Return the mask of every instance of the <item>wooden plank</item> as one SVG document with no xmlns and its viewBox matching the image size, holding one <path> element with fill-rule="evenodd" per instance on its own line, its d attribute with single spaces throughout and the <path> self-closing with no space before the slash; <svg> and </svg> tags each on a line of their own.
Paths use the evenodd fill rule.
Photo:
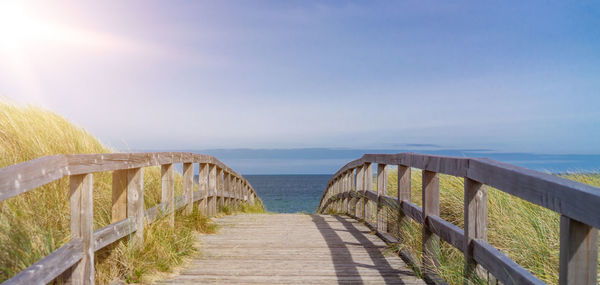
<svg viewBox="0 0 600 285">
<path fill-rule="evenodd" d="M 469 167 L 469 159 L 467 158 L 454 157 L 442 156 L 428 155 L 412 153 L 411 156 L 411 162 L 410 166 L 433 172 L 446 174 L 463 177 L 467 175 L 467 170 Z"/>
<path fill-rule="evenodd" d="M 127 170 L 117 170 L 113 172 L 112 179 L 112 197 L 111 218 L 111 222 L 114 223 L 122 220 L 127 217 Z"/>
<path fill-rule="evenodd" d="M 421 207 L 419 207 L 411 202 L 407 201 L 402 201 L 400 206 L 404 214 L 408 216 L 418 223 L 423 224 L 424 220 L 423 211 Z"/>
<path fill-rule="evenodd" d="M 437 216 L 428 216 L 427 221 L 427 226 L 431 229 L 433 233 L 459 250 L 464 252 L 464 234 L 463 229 Z"/>
<path fill-rule="evenodd" d="M 464 273 L 466 278 L 472 278 L 476 274 L 483 278 L 487 277 L 488 274 L 483 269 L 478 267 L 473 256 L 473 250 L 470 244 L 473 239 L 479 239 L 487 242 L 487 190 L 486 186 L 478 182 L 465 177 L 464 186 L 464 238 L 463 243 L 465 262 Z"/>
<path fill-rule="evenodd" d="M 174 173 L 173 164 L 165 164 L 161 166 L 161 203 L 165 203 L 167 206 L 166 212 L 168 213 L 169 217 L 169 224 L 172 228 L 174 225 Z"/>
<path fill-rule="evenodd" d="M 209 203 L 209 208 L 208 206 L 209 212 L 207 213 L 211 216 L 217 215 L 216 214 L 217 188 L 217 169 L 216 165 L 211 164 L 210 166 L 209 164 L 209 185 L 208 183 L 209 197 L 208 199 Z"/>
<path fill-rule="evenodd" d="M 370 201 L 376 202 L 378 201 L 378 197 L 377 193 L 371 190 L 364 192 L 366 198 Z"/>
<path fill-rule="evenodd" d="M 183 211 L 184 214 L 189 215 L 192 213 L 193 207 L 193 194 L 194 180 L 193 182 L 194 176 L 194 170 L 193 163 L 183 163 L 183 194 L 188 198 L 187 205 Z"/>
<path fill-rule="evenodd" d="M 68 162 L 68 168 L 71 174 L 72 175 L 89 173 L 110 171 L 144 167 L 154 165 L 158 165 L 157 154 L 149 153 L 108 153 L 104 154 L 87 154 L 65 155 Z"/>
<path fill-rule="evenodd" d="M 547 208 L 596 228 L 600 228 L 600 189 L 589 185 L 519 167 L 487 159 L 471 159 L 467 177 L 533 203 Z"/>
<path fill-rule="evenodd" d="M 3 282 L 4 285 L 31 284 L 46 284 L 51 282 L 60 275 L 82 259 L 83 255 L 83 243 L 81 239 L 77 238 L 71 240 L 66 244 L 61 247 L 44 258 L 18 273 L 10 279 Z"/>
<path fill-rule="evenodd" d="M 94 232 L 94 244 L 93 246 L 95 252 L 114 242 L 136 231 L 136 220 L 133 218 L 127 218 L 120 221 L 106 226 Z"/>
<path fill-rule="evenodd" d="M 373 177 L 372 164 L 368 163 L 364 165 L 365 170 L 364 175 L 364 190 L 367 191 L 365 196 L 366 197 L 364 206 L 365 208 L 364 218 L 363 219 L 370 222 L 372 218 L 372 211 L 370 205 L 369 200 L 373 200 L 369 195 L 374 193 L 373 191 L 372 193 L 373 187 Z"/>
<path fill-rule="evenodd" d="M 562 215 L 560 222 L 560 265 L 559 284 L 564 285 L 590 285 L 597 284 L 598 280 L 598 230 L 590 226 Z"/>
<path fill-rule="evenodd" d="M 386 244 L 363 225 L 350 218 L 342 216 L 286 214 L 246 215 L 227 216 L 215 219 L 221 226 L 221 230 L 215 235 L 201 235 L 198 243 L 199 249 L 203 254 L 190 261 L 186 267 L 181 269 L 180 273 L 158 282 L 160 284 L 223 283 L 252 284 L 278 284 L 283 280 L 287 284 L 403 284 L 424 285 L 424 281 L 418 278 L 396 254 L 381 253 Z"/>
<path fill-rule="evenodd" d="M 383 232 L 387 232 L 387 216 L 383 210 L 382 212 L 382 206 L 380 200 L 381 196 L 387 195 L 387 178 L 386 165 L 381 163 L 377 165 L 377 193 L 378 197 L 377 202 L 377 221 L 376 219 L 377 230 Z"/>
<path fill-rule="evenodd" d="M 404 165 L 398 165 L 397 190 L 398 197 L 398 201 L 411 201 L 411 167 Z M 399 207 L 398 214 L 398 235 L 401 239 L 406 237 L 406 233 L 402 233 L 402 229 L 410 223 L 410 218 L 405 215 L 403 211 Z"/>
<path fill-rule="evenodd" d="M 217 168 L 216 181 L 216 205 L 215 214 L 218 213 L 223 205 L 223 195 L 224 191 L 223 174 L 223 169 L 221 168 Z"/>
<path fill-rule="evenodd" d="M 144 196 L 143 168 L 136 168 L 127 170 L 127 182 L 128 180 L 127 189 L 127 217 L 134 220 L 134 227 L 136 231 L 132 238 L 136 246 L 140 246 L 143 244 L 144 236 L 145 213 Z"/>
<path fill-rule="evenodd" d="M 223 177 L 224 177 L 223 181 L 224 181 L 223 189 L 225 196 L 226 197 L 231 197 L 231 182 L 229 174 L 226 172 L 224 172 Z M 230 205 L 231 207 L 231 199 L 229 198 L 225 198 L 224 201 L 224 205 L 229 207 Z"/>
<path fill-rule="evenodd" d="M 500 281 L 507 285 L 535 284 L 541 285 L 546 284 L 525 269 L 513 261 L 507 256 L 483 240 L 475 239 L 470 243 L 473 248 L 473 256 L 475 260 L 491 273 Z"/>
<path fill-rule="evenodd" d="M 205 215 L 208 215 L 208 164 L 203 163 L 199 163 L 199 184 L 198 189 L 200 193 L 203 193 L 203 197 L 199 205 L 199 211 Z"/>
<path fill-rule="evenodd" d="M 431 171 L 424 170 L 422 173 L 422 186 L 423 216 L 426 221 L 429 216 L 439 216 L 439 174 Z M 429 223 L 424 223 L 422 230 L 422 241 L 423 249 L 422 247 L 423 260 L 422 265 L 424 274 L 431 274 L 436 272 L 435 268 L 439 266 L 439 261 L 437 258 L 437 254 L 439 251 L 439 236 L 435 235 L 433 231 L 429 226 Z"/>
<path fill-rule="evenodd" d="M 168 213 L 167 211 L 169 206 L 168 203 L 164 202 L 165 203 L 160 203 L 150 208 L 145 211 L 145 218 L 148 224 L 152 223 L 153 222 L 162 216 Z"/>
<path fill-rule="evenodd" d="M 361 191 L 364 190 L 364 173 L 365 171 L 363 166 L 359 166 L 357 169 L 356 182 L 356 187 L 357 191 Z M 357 199 L 356 212 L 356 216 L 361 219 L 364 219 L 364 208 L 365 200 L 361 195 L 361 199 Z"/>
<path fill-rule="evenodd" d="M 62 155 L 55 155 L 53 156 L 47 156 L 10 166 L 0 169 L 0 202 L 43 185 L 59 179 L 68 173 L 67 166 L 67 159 Z"/>
<path fill-rule="evenodd" d="M 81 239 L 82 243 L 82 258 L 73 267 L 67 280 L 72 284 L 94 284 L 94 251 L 93 244 L 94 240 L 93 231 L 93 179 L 92 174 L 84 174 L 80 175 L 74 175 L 70 176 L 70 195 L 71 223 L 70 227 L 72 240 Z"/>
<path fill-rule="evenodd" d="M 389 196 L 383 195 L 385 196 L 379 196 L 380 203 L 382 207 L 386 207 L 392 209 L 390 210 L 399 211 L 400 209 L 400 205 L 397 199 L 397 198 Z"/>
</svg>

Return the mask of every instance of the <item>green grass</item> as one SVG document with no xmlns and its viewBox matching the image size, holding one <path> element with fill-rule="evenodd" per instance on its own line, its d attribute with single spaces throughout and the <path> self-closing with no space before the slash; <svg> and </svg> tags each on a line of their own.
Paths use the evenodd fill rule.
<svg viewBox="0 0 600 285">
<path fill-rule="evenodd" d="M 559 215 L 551 210 L 538 206 L 498 190 L 488 187 L 488 242 L 506 254 L 513 260 L 528 270 L 548 284 L 558 284 L 559 229 Z M 440 175 L 440 216 L 446 220 L 462 228 L 464 224 L 464 197 L 464 179 L 447 175 Z M 438 274 L 451 284 L 463 284 L 464 279 L 462 274 L 464 261 L 462 252 L 442 241 L 439 257 L 441 265 Z M 398 236 L 405 242 L 396 246 L 411 251 L 415 257 L 420 258 L 421 246 L 421 225 L 413 222 L 402 227 L 406 235 Z M 411 184 L 411 201 L 421 207 L 421 172 L 413 169 Z M 600 187 L 600 174 L 567 174 L 562 177 Z M 396 170 L 391 170 L 388 177 L 388 195 L 397 196 L 397 174 Z M 470 280 L 480 284 L 480 280 Z"/>
<path fill-rule="evenodd" d="M 70 211 L 68 195 L 68 178 L 64 178 L 10 199 L 0 202 L 0 282 L 6 280 L 57 249 L 68 241 L 70 236 Z M 167 272 L 181 263 L 184 258 L 195 253 L 193 246 L 194 233 L 210 233 L 216 231 L 216 226 L 196 210 L 189 217 L 176 213 L 176 225 L 173 229 L 165 225 L 165 221 L 161 220 L 147 226 L 144 231 L 145 239 L 141 248 L 136 249 L 129 244 L 129 239 L 125 238 L 101 250 L 96 253 L 96 281 L 102 285 L 114 279 L 119 279 L 131 282 L 145 282 L 145 276 L 151 276 L 158 272 Z M 104 153 L 114 152 L 110 148 L 106 147 L 84 129 L 74 125 L 55 113 L 31 106 L 22 107 L 0 102 L 0 168 L 48 155 L 61 154 Z M 111 223 L 112 177 L 111 173 L 94 173 L 94 230 Z M 161 190 L 160 167 L 145 167 L 144 172 L 144 202 L 146 209 L 160 203 Z M 175 175 L 175 196 L 182 195 L 181 175 Z M 259 212 L 258 206 L 244 206 L 249 212 Z"/>
</svg>

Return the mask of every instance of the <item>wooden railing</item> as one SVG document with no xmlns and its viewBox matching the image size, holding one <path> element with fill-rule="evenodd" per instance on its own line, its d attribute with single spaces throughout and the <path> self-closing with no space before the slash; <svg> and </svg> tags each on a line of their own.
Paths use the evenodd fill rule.
<svg viewBox="0 0 600 285">
<path fill-rule="evenodd" d="M 439 263 L 436 256 L 440 238 L 464 253 L 465 261 L 464 273 L 467 278 L 481 272 L 479 265 L 504 284 L 544 284 L 543 282 L 487 242 L 487 185 L 554 211 L 560 214 L 560 239 L 559 284 L 597 284 L 598 272 L 598 229 L 600 225 L 600 189 L 584 184 L 523 168 L 483 158 L 470 158 L 448 157 L 408 153 L 394 154 L 368 154 L 345 165 L 330 179 L 321 199 L 318 211 L 323 213 L 330 209 L 351 215 L 368 223 L 385 240 L 389 242 L 399 242 L 387 232 L 389 228 L 400 229 L 399 225 L 388 225 L 383 206 L 398 213 L 399 224 L 409 218 L 422 225 L 422 261 L 421 268 L 426 278 L 435 279 L 435 268 Z M 464 229 L 457 226 L 439 217 L 439 173 L 464 178 Z M 422 169 L 422 209 L 410 201 L 411 168 Z M 388 197 L 386 165 L 396 165 L 398 169 L 398 197 Z M 372 164 L 377 164 L 377 192 L 373 192 L 373 177 Z M 377 204 L 377 213 L 369 213 L 367 200 Z M 375 224 L 369 223 L 372 214 L 376 214 Z M 416 258 L 412 257 L 413 263 L 417 263 Z"/>
<path fill-rule="evenodd" d="M 253 188 L 247 180 L 212 156 L 187 153 L 166 153 L 122 153 L 100 154 L 64 155 L 48 156 L 0 169 L 0 202 L 66 176 L 70 176 L 70 222 L 71 240 L 60 248 L 3 283 L 4 284 L 47 284 L 60 275 L 73 284 L 94 284 L 94 252 L 128 235 L 140 246 L 143 241 L 144 223 L 150 223 L 166 215 L 173 227 L 175 211 L 183 207 L 184 214 L 191 214 L 195 202 L 200 201 L 198 207 L 208 215 L 215 215 L 219 206 L 224 205 L 238 206 L 242 202 L 251 204 L 262 203 Z M 93 173 L 113 170 L 112 209 L 112 224 L 93 231 Z M 149 209 L 144 209 L 143 168 L 160 165 L 162 182 L 161 203 Z M 183 163 L 183 194 L 174 198 L 174 163 Z M 198 191 L 194 191 L 194 164 L 199 166 L 199 178 Z"/>
</svg>

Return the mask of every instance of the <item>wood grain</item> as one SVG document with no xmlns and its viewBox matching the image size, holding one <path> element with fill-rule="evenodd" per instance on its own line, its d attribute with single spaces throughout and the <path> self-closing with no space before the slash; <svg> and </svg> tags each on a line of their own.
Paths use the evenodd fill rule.
<svg viewBox="0 0 600 285">
<path fill-rule="evenodd" d="M 111 222 L 114 223 L 122 220 L 127 217 L 127 174 L 128 170 L 114 170 L 112 177 L 112 197 L 111 218 Z"/>
<path fill-rule="evenodd" d="M 470 243 L 473 248 L 473 256 L 475 260 L 491 273 L 500 281 L 507 285 L 532 284 L 536 284 L 541 285 L 545 283 L 540 280 L 525 269 L 513 261 L 504 254 L 483 240 L 475 239 Z"/>
<path fill-rule="evenodd" d="M 144 195 L 143 168 L 128 169 L 127 178 L 128 183 L 127 188 L 127 217 L 134 220 L 134 227 L 136 231 L 132 238 L 136 246 L 140 246 L 143 244 L 144 236 L 145 213 L 144 202 Z"/>
<path fill-rule="evenodd" d="M 425 284 L 395 253 L 385 251 L 386 244 L 363 225 L 348 217 L 320 215 L 286 214 L 261 214 L 228 216 L 215 219 L 222 229 L 217 234 L 200 236 L 197 245 L 203 254 L 192 261 L 176 275 L 169 279 L 157 281 L 158 284 L 180 284 L 205 283 L 228 284 L 409 284 Z"/>
<path fill-rule="evenodd" d="M 183 175 L 182 179 L 183 181 L 183 193 L 188 199 L 187 204 L 183 212 L 184 214 L 188 215 L 192 213 L 193 207 L 193 196 L 194 180 L 193 182 L 194 176 L 194 163 L 183 163 Z"/>
<path fill-rule="evenodd" d="M 3 282 L 4 285 L 31 284 L 45 284 L 49 283 L 82 259 L 83 255 L 83 244 L 81 238 L 76 238 L 69 241 L 69 242 L 47 256 L 17 274 L 10 279 Z"/>
<path fill-rule="evenodd" d="M 564 285 L 593 285 L 598 283 L 598 230 L 592 227 L 563 215 L 560 220 L 560 265 L 559 284 Z"/>
<path fill-rule="evenodd" d="M 439 216 L 439 174 L 434 172 L 424 170 L 422 173 L 422 186 L 423 216 L 426 221 L 429 216 Z M 429 225 L 429 223 L 424 223 L 422 230 L 422 256 L 423 270 L 424 274 L 433 273 L 437 270 L 434 268 L 439 266 L 439 261 L 437 257 L 437 252 L 439 252 L 439 236 L 435 235 L 434 230 Z"/>
<path fill-rule="evenodd" d="M 82 242 L 82 257 L 73 267 L 67 280 L 72 284 L 94 284 L 94 244 L 93 221 L 93 179 L 92 174 L 82 174 L 80 175 L 72 175 L 70 178 L 70 196 L 71 218 L 71 240 L 80 239 Z"/>
<path fill-rule="evenodd" d="M 65 157 L 61 155 L 56 155 L 52 156 L 47 156 L 10 166 L 0 169 L 0 202 L 10 198 L 61 178 L 68 172 L 67 167 L 67 161 Z"/>
<path fill-rule="evenodd" d="M 169 224 L 172 228 L 174 225 L 174 173 L 173 164 L 165 164 L 161 166 L 161 203 L 166 205 L 167 207 L 165 211 L 169 214 Z"/>
</svg>

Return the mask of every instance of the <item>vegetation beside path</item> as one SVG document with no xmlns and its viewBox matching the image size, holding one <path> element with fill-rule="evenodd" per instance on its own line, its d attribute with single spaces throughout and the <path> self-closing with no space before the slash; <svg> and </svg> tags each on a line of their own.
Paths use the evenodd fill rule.
<svg viewBox="0 0 600 285">
<path fill-rule="evenodd" d="M 0 282 L 6 280 L 57 249 L 67 242 L 70 236 L 69 178 L 64 178 L 52 183 L 0 203 Z M 175 220 L 176 226 L 172 228 L 166 225 L 167 221 L 159 220 L 144 228 L 144 245 L 137 249 L 125 238 L 95 253 L 96 281 L 101 285 L 115 279 L 131 282 L 146 282 L 146 278 L 160 272 L 167 272 L 182 262 L 185 257 L 196 253 L 193 244 L 195 233 L 214 233 L 218 227 L 196 209 L 189 217 L 177 212 Z M 63 154 L 110 153 L 114 151 L 104 145 L 86 130 L 74 125 L 64 118 L 52 112 L 29 106 L 18 106 L 7 103 L 0 102 L 0 168 L 48 155 Z M 112 173 L 96 173 L 94 177 L 94 229 L 98 229 L 111 223 L 112 183 Z M 144 171 L 144 202 L 146 209 L 160 203 L 161 189 L 160 167 L 146 167 Z M 175 196 L 182 195 L 182 175 L 175 175 Z M 239 211 L 260 212 L 263 207 L 243 205 Z M 228 208 L 227 214 L 235 212 Z"/>
<path fill-rule="evenodd" d="M 506 254 L 513 260 L 531 272 L 543 281 L 549 284 L 558 284 L 559 244 L 560 216 L 554 212 L 488 186 L 488 242 Z M 462 228 L 464 224 L 464 182 L 463 178 L 447 175 L 440 175 L 440 217 Z M 438 257 L 440 261 L 439 275 L 451 284 L 464 284 L 463 274 L 464 260 L 463 253 L 442 240 L 441 250 Z M 411 221 L 409 225 L 404 225 L 403 231 L 408 234 L 404 236 L 396 235 L 405 242 L 396 246 L 409 251 L 416 257 L 421 257 L 421 225 Z M 570 173 L 559 175 L 565 178 L 595 186 L 600 188 L 600 173 Z M 411 201 L 422 207 L 421 171 L 413 169 L 411 179 Z M 388 195 L 397 197 L 397 170 L 390 170 L 388 177 Z M 483 285 L 483 280 L 470 280 Z"/>
</svg>

